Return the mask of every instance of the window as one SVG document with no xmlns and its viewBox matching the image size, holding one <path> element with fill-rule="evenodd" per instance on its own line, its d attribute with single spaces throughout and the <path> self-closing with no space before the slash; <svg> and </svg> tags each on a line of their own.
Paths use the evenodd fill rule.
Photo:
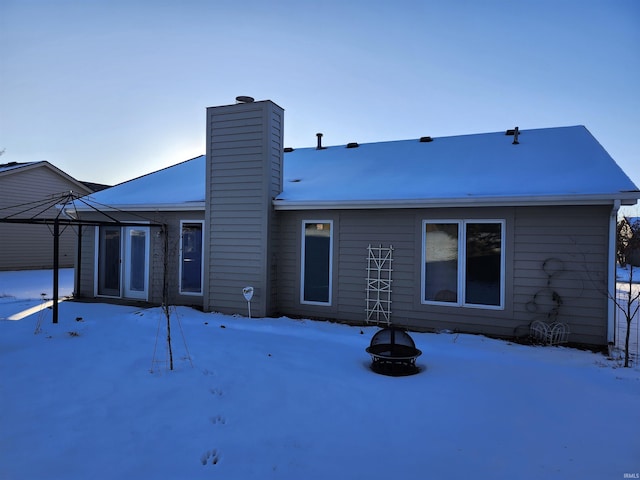
<svg viewBox="0 0 640 480">
<path fill-rule="evenodd" d="M 180 265 L 180 294 L 202 295 L 203 257 L 203 221 L 181 221 L 181 228 Z"/>
<path fill-rule="evenodd" d="M 302 259 L 301 264 L 302 268 L 301 277 L 301 303 L 331 305 L 332 269 L 332 221 L 303 221 L 302 233 Z"/>
<path fill-rule="evenodd" d="M 422 277 L 424 303 L 434 303 L 446 305 L 467 306 L 498 309 L 504 307 L 504 220 L 452 220 L 450 221 L 424 221 L 423 226 L 423 261 L 424 267 Z"/>
</svg>

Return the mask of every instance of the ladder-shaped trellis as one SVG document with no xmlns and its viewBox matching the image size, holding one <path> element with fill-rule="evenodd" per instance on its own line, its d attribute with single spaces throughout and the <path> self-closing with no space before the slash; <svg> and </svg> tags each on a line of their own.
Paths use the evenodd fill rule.
<svg viewBox="0 0 640 480">
<path fill-rule="evenodd" d="M 371 323 L 391 325 L 391 306 L 392 260 L 393 246 L 385 247 L 380 246 L 376 247 L 369 245 L 368 250 L 366 297 L 366 321 Z"/>
</svg>

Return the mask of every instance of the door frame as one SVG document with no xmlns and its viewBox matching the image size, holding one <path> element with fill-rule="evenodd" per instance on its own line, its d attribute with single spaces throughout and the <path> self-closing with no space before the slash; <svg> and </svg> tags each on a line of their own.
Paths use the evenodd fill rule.
<svg viewBox="0 0 640 480">
<path fill-rule="evenodd" d="M 149 227 L 132 226 L 124 226 L 122 229 L 122 242 L 123 254 L 122 259 L 124 262 L 121 269 L 122 279 L 121 295 L 126 298 L 141 300 L 148 300 L 149 290 L 149 262 L 150 254 L 149 250 L 150 242 L 150 231 Z M 135 236 L 131 234 L 136 231 L 144 233 L 144 251 L 142 279 L 144 286 L 142 290 L 132 289 L 130 286 L 133 279 L 133 262 L 140 261 L 133 254 L 132 241 Z"/>
<path fill-rule="evenodd" d="M 125 225 L 119 225 L 120 231 L 120 254 L 118 270 L 119 280 L 119 293 L 116 295 L 99 294 L 100 237 L 100 226 L 96 227 L 95 232 L 94 267 L 94 296 L 98 297 L 132 299 L 148 301 L 149 295 L 150 273 L 150 243 L 151 231 L 150 226 L 129 226 Z M 127 287 L 131 278 L 131 270 L 130 266 L 131 256 L 131 237 L 130 233 L 136 230 L 144 231 L 145 240 L 144 245 L 144 264 L 143 269 L 144 289 L 141 291 L 137 290 L 133 290 Z"/>
</svg>

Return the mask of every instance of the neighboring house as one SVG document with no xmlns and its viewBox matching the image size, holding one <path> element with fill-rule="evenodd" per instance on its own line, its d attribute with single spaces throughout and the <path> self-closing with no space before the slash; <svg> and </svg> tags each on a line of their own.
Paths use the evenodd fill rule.
<svg viewBox="0 0 640 480">
<path fill-rule="evenodd" d="M 23 163 L 12 162 L 0 165 L 0 270 L 48 269 L 53 267 L 53 238 L 51 230 L 44 224 L 26 224 L 4 223 L 2 219 L 28 219 L 34 216 L 43 217 L 48 216 L 52 217 L 58 214 L 58 210 L 47 206 L 66 193 L 73 192 L 79 196 L 91 193 L 94 189 L 73 178 L 47 161 Z M 71 228 L 62 233 L 60 237 L 59 266 L 65 268 L 74 267 L 77 237 Z"/>
<path fill-rule="evenodd" d="M 95 227 L 95 234 L 83 236 L 81 296 L 162 302 L 166 290 L 166 301 L 231 314 L 247 314 L 247 303 L 241 292 L 244 286 L 255 287 L 251 305 L 253 316 L 285 315 L 363 323 L 370 308 L 366 296 L 372 284 L 386 286 L 379 306 L 394 324 L 417 330 L 448 330 L 510 337 L 528 334 L 529 324 L 536 319 L 559 320 L 571 326 L 571 342 L 602 345 L 612 340 L 614 309 L 605 292 L 614 290 L 615 239 L 617 207 L 636 203 L 640 192 L 585 127 L 578 126 L 447 137 L 325 147 L 319 141 L 317 148 L 283 149 L 283 110 L 270 100 L 207 108 L 207 154 L 89 196 L 86 200 L 109 206 L 110 217 L 135 224 Z M 370 245 L 392 258 L 383 280 L 371 280 Z M 97 219 L 98 213 L 79 209 L 80 218 Z"/>
</svg>

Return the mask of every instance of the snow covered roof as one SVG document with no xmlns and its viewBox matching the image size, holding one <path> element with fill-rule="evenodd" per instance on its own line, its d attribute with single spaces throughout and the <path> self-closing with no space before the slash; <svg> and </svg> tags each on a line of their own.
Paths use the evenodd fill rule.
<svg viewBox="0 0 640 480">
<path fill-rule="evenodd" d="M 422 143 L 418 139 L 365 144 L 352 148 L 337 146 L 319 150 L 315 148 L 296 149 L 284 156 L 284 191 L 275 200 L 276 207 L 281 209 L 316 208 L 323 206 L 333 208 L 398 206 L 525 203 L 581 201 L 588 202 L 619 199 L 624 203 L 634 204 L 640 193 L 634 184 L 584 126 L 520 130 L 517 143 L 505 132 L 436 138 Z"/>
<path fill-rule="evenodd" d="M 624 204 L 634 204 L 640 196 L 639 190 L 584 126 L 520 130 L 517 143 L 504 132 L 435 138 L 431 141 L 407 140 L 362 144 L 355 148 L 332 146 L 319 150 L 314 147 L 299 149 L 284 154 L 284 189 L 273 201 L 276 209 L 333 208 L 377 208 L 394 207 L 526 204 L 601 203 L 619 200 Z M 99 203 L 124 209 L 204 209 L 206 158 L 201 156 L 92 194 L 89 198 Z"/>
<path fill-rule="evenodd" d="M 183 209 L 203 210 L 205 198 L 205 183 L 206 157 L 203 155 L 180 163 L 122 183 L 89 195 L 85 199 L 93 203 L 125 210 L 129 209 L 133 210 L 164 209 L 170 210 Z"/>
<path fill-rule="evenodd" d="M 14 170 L 39 163 L 41 162 L 11 162 L 4 164 L 0 164 L 0 173 L 3 173 L 9 171 Z"/>
</svg>

